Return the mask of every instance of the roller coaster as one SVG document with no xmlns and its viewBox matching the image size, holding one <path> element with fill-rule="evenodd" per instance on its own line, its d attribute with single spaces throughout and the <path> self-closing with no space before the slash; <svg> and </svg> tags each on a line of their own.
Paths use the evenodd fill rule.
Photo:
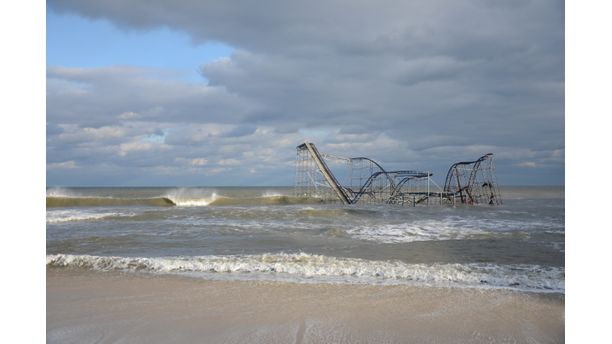
<svg viewBox="0 0 612 344">
<path fill-rule="evenodd" d="M 474 161 L 463 161 L 452 164 L 448 171 L 444 186 L 440 187 L 432 179 L 432 173 L 414 170 L 401 170 L 387 171 L 378 162 L 366 157 L 342 157 L 319 152 L 314 143 L 307 142 L 297 145 L 295 187 L 295 195 L 299 197 L 315 197 L 323 199 L 340 201 L 344 204 L 372 203 L 414 206 L 421 204 L 459 204 L 476 205 L 481 204 L 502 205 L 501 193 L 495 181 L 495 173 L 492 153 L 486 154 Z"/>
</svg>

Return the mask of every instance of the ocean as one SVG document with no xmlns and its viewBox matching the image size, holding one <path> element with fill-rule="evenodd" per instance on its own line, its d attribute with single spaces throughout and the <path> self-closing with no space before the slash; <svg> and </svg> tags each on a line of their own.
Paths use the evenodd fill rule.
<svg viewBox="0 0 612 344">
<path fill-rule="evenodd" d="M 565 262 L 564 187 L 502 187 L 503 206 L 454 206 L 438 205 L 407 207 L 392 205 L 344 205 L 312 198 L 294 198 L 292 187 L 229 187 L 63 188 L 49 187 L 46 191 L 46 266 L 53 271 L 91 272 L 116 272 L 129 275 L 175 275 L 198 279 L 221 281 L 275 281 L 306 284 L 405 285 L 432 288 L 506 289 L 530 293 L 565 293 Z"/>
</svg>

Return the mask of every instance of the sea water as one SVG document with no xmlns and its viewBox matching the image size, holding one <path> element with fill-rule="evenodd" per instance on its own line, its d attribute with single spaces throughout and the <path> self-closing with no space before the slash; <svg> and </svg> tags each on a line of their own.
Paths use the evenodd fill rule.
<svg viewBox="0 0 612 344">
<path fill-rule="evenodd" d="M 171 188 L 47 188 L 47 268 L 154 274 L 176 274 L 208 279 L 237 280 L 273 280 L 302 283 L 404 284 L 429 287 L 500 288 L 534 292 L 565 293 L 564 252 L 564 187 L 502 187 L 503 206 L 454 206 L 432 204 L 413 207 L 390 205 L 344 205 L 313 198 L 295 198 L 291 187 L 229 187 Z"/>
</svg>

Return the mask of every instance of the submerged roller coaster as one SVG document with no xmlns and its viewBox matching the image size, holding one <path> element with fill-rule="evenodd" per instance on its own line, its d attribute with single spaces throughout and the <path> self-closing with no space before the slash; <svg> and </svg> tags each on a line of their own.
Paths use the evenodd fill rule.
<svg viewBox="0 0 612 344">
<path fill-rule="evenodd" d="M 316 197 L 328 200 L 338 200 L 344 204 L 371 203 L 394 204 L 414 206 L 418 204 L 477 204 L 500 205 L 502 201 L 499 189 L 494 179 L 493 153 L 487 154 L 474 161 L 466 161 L 453 164 L 448 171 L 444 187 L 440 187 L 431 179 L 433 173 L 413 170 L 403 170 L 387 171 L 375 161 L 366 157 L 341 157 L 319 152 L 314 143 L 307 142 L 297 146 L 295 189 L 296 196 L 305 197 Z"/>
</svg>

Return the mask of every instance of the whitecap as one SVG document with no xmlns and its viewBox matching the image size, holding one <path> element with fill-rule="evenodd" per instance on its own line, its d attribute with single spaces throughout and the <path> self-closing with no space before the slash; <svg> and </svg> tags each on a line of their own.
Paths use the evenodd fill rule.
<svg viewBox="0 0 612 344">
<path fill-rule="evenodd" d="M 119 271 L 170 274 L 183 273 L 217 279 L 255 279 L 286 280 L 294 282 L 360 283 L 371 284 L 406 284 L 420 286 L 514 289 L 528 291 L 564 293 L 565 288 L 564 281 L 565 275 L 564 268 L 525 264 L 515 264 L 505 265 L 482 263 L 452 264 L 411 264 L 399 261 L 378 261 L 350 258 L 344 258 L 302 253 L 278 253 L 256 255 L 149 257 L 122 257 L 59 254 L 46 256 L 47 267 L 62 268 L 78 268 L 102 271 Z"/>
</svg>

